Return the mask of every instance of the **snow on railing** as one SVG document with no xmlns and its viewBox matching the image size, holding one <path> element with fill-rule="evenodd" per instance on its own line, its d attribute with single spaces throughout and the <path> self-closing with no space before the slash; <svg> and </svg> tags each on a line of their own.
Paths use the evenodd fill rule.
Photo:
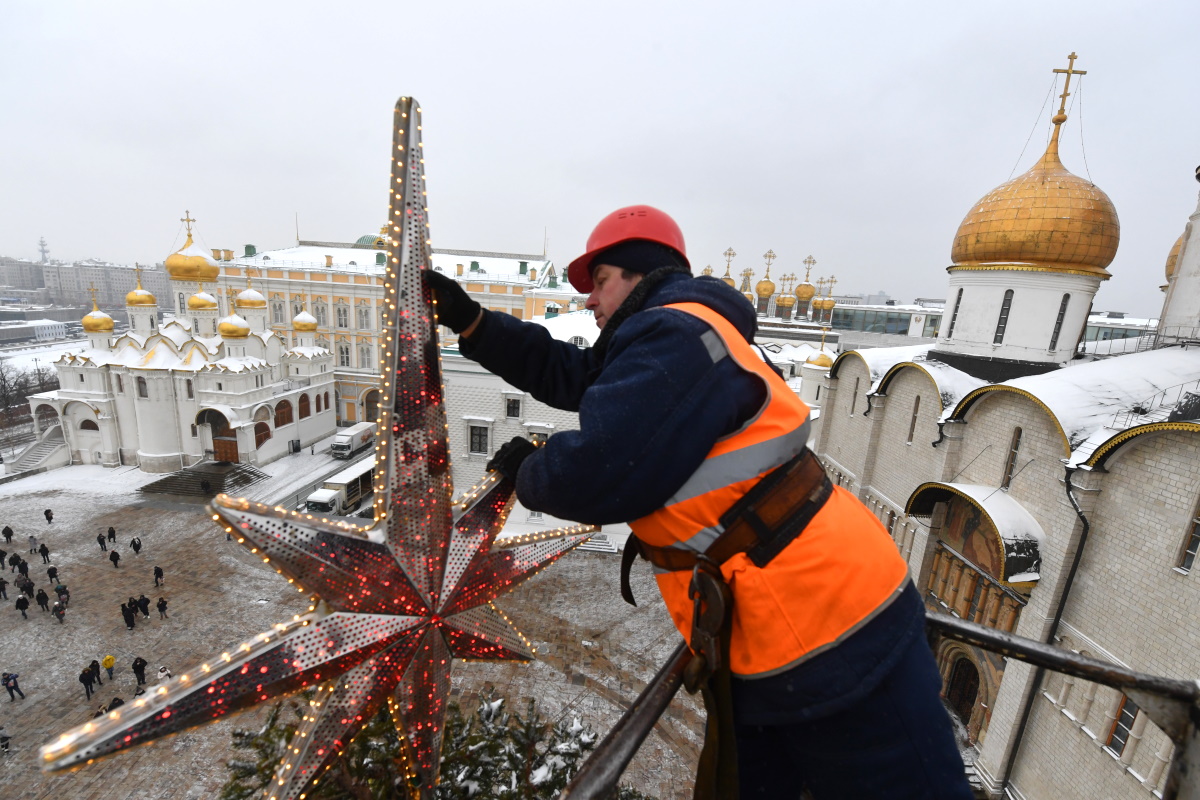
<svg viewBox="0 0 1200 800">
<path fill-rule="evenodd" d="M 1191 404 L 1181 405 L 1200 393 L 1200 379 L 1198 379 L 1165 389 L 1147 399 L 1115 413 L 1108 427 L 1120 430 L 1146 423 L 1164 421 L 1177 410 L 1192 412 Z M 1188 413 L 1187 419 L 1200 414 L 1199 408 L 1196 414 Z"/>
</svg>

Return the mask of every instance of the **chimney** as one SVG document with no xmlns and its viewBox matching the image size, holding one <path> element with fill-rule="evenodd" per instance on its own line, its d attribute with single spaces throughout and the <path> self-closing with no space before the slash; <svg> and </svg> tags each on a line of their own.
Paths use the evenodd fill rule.
<svg viewBox="0 0 1200 800">
<path fill-rule="evenodd" d="M 222 250 L 214 248 L 211 250 L 214 261 L 222 261 Z"/>
<path fill-rule="evenodd" d="M 462 276 L 464 272 L 464 265 L 460 263 L 456 265 L 456 276 Z"/>
<path fill-rule="evenodd" d="M 256 246 L 252 244 L 245 244 L 245 257 L 248 258 L 256 256 L 257 253 Z"/>
<path fill-rule="evenodd" d="M 326 268 L 331 268 L 333 265 L 333 254 L 325 254 L 325 264 Z"/>
<path fill-rule="evenodd" d="M 233 250 L 229 249 L 222 250 L 223 260 L 228 261 L 232 261 L 234 257 Z"/>
<path fill-rule="evenodd" d="M 529 277 L 530 281 L 536 283 L 537 279 L 537 272 L 536 268 L 530 269 Z"/>
<path fill-rule="evenodd" d="M 528 261 L 519 261 L 519 275 L 526 275 L 528 270 Z"/>
</svg>

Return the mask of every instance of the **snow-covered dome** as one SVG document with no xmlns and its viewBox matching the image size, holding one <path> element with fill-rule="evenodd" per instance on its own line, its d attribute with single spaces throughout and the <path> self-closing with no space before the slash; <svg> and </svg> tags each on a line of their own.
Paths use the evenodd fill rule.
<svg viewBox="0 0 1200 800">
<path fill-rule="evenodd" d="M 220 320 L 218 327 L 218 332 L 224 338 L 236 339 L 247 338 L 250 333 L 250 327 L 246 320 L 236 314 L 232 314 Z"/>
<path fill-rule="evenodd" d="M 292 319 L 292 326 L 294 331 L 305 332 L 317 331 L 317 320 L 310 314 L 306 311 L 302 310 Z"/>
<path fill-rule="evenodd" d="M 190 310 L 211 310 L 219 308 L 216 297 L 201 289 L 195 294 L 188 298 L 187 307 Z"/>
<path fill-rule="evenodd" d="M 259 292 L 252 288 L 247 288 L 239 293 L 235 299 L 235 306 L 238 308 L 266 308 L 267 303 L 265 297 Z"/>
<path fill-rule="evenodd" d="M 93 310 L 83 317 L 82 321 L 82 325 L 85 331 L 89 333 L 100 332 L 111 332 L 114 326 L 114 322 L 111 316 L 100 310 L 93 299 Z"/>
</svg>

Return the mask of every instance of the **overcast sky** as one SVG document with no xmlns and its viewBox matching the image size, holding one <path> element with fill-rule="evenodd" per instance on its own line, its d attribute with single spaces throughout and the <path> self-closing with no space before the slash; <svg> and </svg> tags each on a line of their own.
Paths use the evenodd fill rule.
<svg viewBox="0 0 1200 800">
<path fill-rule="evenodd" d="M 1044 148 L 1057 98 L 1046 99 L 1053 75 L 1074 50 L 1086 75 L 1063 134 L 1062 159 L 1070 171 L 1092 178 L 1114 201 L 1122 222 L 1121 246 L 1095 307 L 1157 316 L 1166 255 L 1196 207 L 1200 106 L 1196 101 L 1199 3 L 1049 2 L 964 3 L 458 2 L 92 2 L 5 0 L 0 6 L 0 255 L 34 258 L 43 235 L 54 258 L 158 262 L 183 243 L 180 217 L 190 209 L 205 247 L 272 249 L 295 243 L 297 213 L 301 239 L 348 241 L 377 230 L 386 214 L 392 106 L 399 95 L 414 95 L 421 105 L 434 247 L 537 253 L 548 230 L 548 253 L 561 267 L 580 252 L 594 223 L 617 206 L 643 202 L 662 207 L 682 223 L 693 265 L 724 270 L 723 250 L 736 249 L 735 268 L 761 269 L 769 247 L 779 256 L 771 275 L 803 271 L 804 256 L 817 258 L 813 278 L 835 273 L 838 292 L 886 291 L 899 300 L 945 295 L 951 240 L 963 216 L 985 192 L 1033 164 Z"/>
</svg>

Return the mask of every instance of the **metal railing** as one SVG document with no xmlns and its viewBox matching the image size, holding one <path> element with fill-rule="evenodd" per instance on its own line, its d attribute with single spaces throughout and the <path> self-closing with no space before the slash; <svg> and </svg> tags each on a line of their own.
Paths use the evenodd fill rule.
<svg viewBox="0 0 1200 800">
<path fill-rule="evenodd" d="M 1200 764 L 1200 682 L 1148 675 L 940 613 L 927 613 L 927 632 L 971 645 L 1037 666 L 1117 689 L 1125 693 L 1175 743 L 1168 774 L 1161 796 L 1164 800 L 1200 800 L 1200 780 L 1196 780 Z M 684 669 L 691 658 L 691 652 L 681 643 L 559 796 L 559 800 L 602 800 L 614 796 L 620 777 L 681 686 Z"/>
<path fill-rule="evenodd" d="M 1115 413 L 1109 427 L 1114 428 L 1127 428 L 1145 421 L 1159 421 L 1166 418 L 1184 399 L 1186 395 L 1200 393 L 1200 378 L 1167 388 L 1146 399 L 1135 404 L 1130 408 L 1119 411 Z"/>
</svg>

